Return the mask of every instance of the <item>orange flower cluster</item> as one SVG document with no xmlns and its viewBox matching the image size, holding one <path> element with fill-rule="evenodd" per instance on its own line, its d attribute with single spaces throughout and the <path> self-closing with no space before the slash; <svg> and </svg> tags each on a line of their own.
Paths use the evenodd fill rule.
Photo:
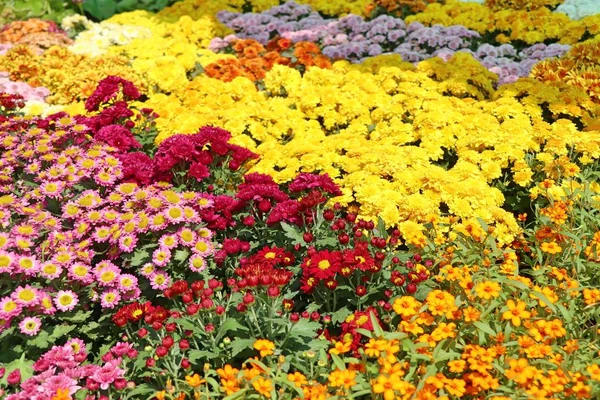
<svg viewBox="0 0 600 400">
<path fill-rule="evenodd" d="M 367 15 L 371 13 L 379 8 L 385 10 L 385 13 L 401 17 L 408 15 L 415 14 L 424 11 L 429 4 L 436 3 L 444 4 L 446 0 L 375 0 L 374 2 L 367 5 L 366 10 Z"/>
<path fill-rule="evenodd" d="M 24 21 L 15 21 L 5 26 L 0 32 L 0 43 L 22 44 L 29 45 L 39 52 L 54 45 L 67 45 L 72 43 L 71 39 L 57 27 L 55 23 L 34 18 Z"/>
<path fill-rule="evenodd" d="M 277 64 L 285 65 L 299 69 L 303 71 L 307 68 L 314 66 L 321 68 L 331 68 L 331 59 L 321 54 L 320 48 L 312 42 L 299 42 L 294 45 L 292 51 L 292 44 L 290 40 L 284 38 L 275 39 L 268 43 L 266 47 L 253 39 L 242 39 L 235 42 L 232 47 L 236 54 L 237 58 L 220 60 L 205 67 L 205 73 L 210 77 L 229 82 L 239 76 L 243 76 L 253 81 L 261 80 L 272 67 Z"/>
<path fill-rule="evenodd" d="M 558 59 L 550 59 L 539 63 L 534 66 L 531 72 L 531 76 L 545 83 L 555 83 L 562 82 L 580 88 L 589 94 L 593 101 L 600 104 L 600 41 L 596 40 L 591 40 L 574 45 L 571 49 L 565 56 Z"/>
<path fill-rule="evenodd" d="M 493 10 L 504 10 L 508 9 L 519 10 L 533 10 L 545 7 L 553 9 L 559 5 L 565 0 L 486 0 L 485 5 Z"/>
</svg>

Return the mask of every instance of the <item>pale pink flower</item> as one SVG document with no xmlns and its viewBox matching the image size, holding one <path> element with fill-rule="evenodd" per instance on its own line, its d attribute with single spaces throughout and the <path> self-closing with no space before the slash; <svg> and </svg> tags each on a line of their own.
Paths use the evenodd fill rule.
<svg viewBox="0 0 600 400">
<path fill-rule="evenodd" d="M 170 284 L 170 279 L 168 275 L 163 271 L 157 271 L 157 272 L 150 276 L 150 284 L 153 289 L 158 290 L 163 290 L 167 288 Z"/>
<path fill-rule="evenodd" d="M 101 304 L 103 308 L 107 308 L 111 309 L 115 307 L 118 303 L 120 301 L 121 297 L 118 291 L 116 290 L 110 290 L 101 294 Z"/>
<path fill-rule="evenodd" d="M 20 331 L 24 334 L 30 336 L 34 336 L 38 334 L 41 328 L 41 322 L 40 318 L 36 317 L 26 317 L 20 322 L 19 327 Z"/>
<path fill-rule="evenodd" d="M 73 310 L 78 303 L 78 297 L 73 291 L 67 290 L 60 290 L 56 295 L 54 299 L 55 304 L 57 309 L 64 312 Z"/>
</svg>

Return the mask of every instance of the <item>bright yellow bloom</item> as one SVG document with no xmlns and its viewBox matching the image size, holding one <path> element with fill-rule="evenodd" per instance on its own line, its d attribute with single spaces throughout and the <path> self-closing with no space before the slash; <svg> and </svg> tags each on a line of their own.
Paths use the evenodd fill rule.
<svg viewBox="0 0 600 400">
<path fill-rule="evenodd" d="M 263 378 L 264 377 L 258 377 L 253 383 L 252 381 L 252 385 L 257 392 L 262 395 L 268 398 L 271 398 L 272 383 L 271 380 Z"/>
<path fill-rule="evenodd" d="M 344 370 L 337 369 L 330 373 L 328 379 L 331 386 L 336 387 L 342 387 L 346 389 L 356 385 L 355 376 L 356 378 L 356 372 L 348 369 Z"/>
<path fill-rule="evenodd" d="M 201 378 L 199 374 L 193 374 L 195 375 L 187 376 L 186 375 L 185 379 L 188 384 L 189 385 L 194 388 L 200 386 L 203 382 L 204 384 L 205 380 Z"/>
<path fill-rule="evenodd" d="M 481 298 L 486 300 L 490 300 L 491 298 L 495 298 L 499 296 L 501 289 L 500 285 L 496 282 L 491 281 L 488 281 L 477 284 L 475 287 L 475 291 L 477 296 Z"/>
<path fill-rule="evenodd" d="M 521 325 L 521 319 L 527 319 L 531 317 L 531 313 L 525 310 L 527 306 L 525 302 L 518 300 L 516 304 L 511 298 L 507 302 L 507 306 L 508 310 L 503 313 L 502 316 L 503 320 L 510 320 L 513 325 L 517 327 Z"/>
<path fill-rule="evenodd" d="M 254 349 L 258 350 L 260 353 L 260 357 L 265 357 L 274 353 L 273 351 L 275 347 L 274 343 L 268 340 L 264 339 L 257 339 L 255 343 L 254 344 Z"/>
</svg>

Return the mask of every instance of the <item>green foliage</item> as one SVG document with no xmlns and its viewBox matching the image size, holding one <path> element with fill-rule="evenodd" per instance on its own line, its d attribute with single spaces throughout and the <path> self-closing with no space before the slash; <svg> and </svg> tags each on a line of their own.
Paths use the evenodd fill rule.
<svg viewBox="0 0 600 400">
<path fill-rule="evenodd" d="M 107 19 L 117 13 L 139 10 L 145 10 L 153 12 L 157 12 L 170 5 L 176 2 L 178 0 L 83 0 L 83 10 L 94 20 L 99 21 Z"/>
<path fill-rule="evenodd" d="M 23 20 L 31 18 L 41 18 L 59 22 L 66 16 L 76 13 L 78 9 L 77 5 L 72 0 L 5 0 L 0 3 L 0 25 L 16 20 Z"/>
</svg>

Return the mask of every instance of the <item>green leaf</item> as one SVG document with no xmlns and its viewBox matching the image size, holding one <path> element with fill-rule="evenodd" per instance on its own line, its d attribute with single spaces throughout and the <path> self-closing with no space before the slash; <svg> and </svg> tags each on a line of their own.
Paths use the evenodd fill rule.
<svg viewBox="0 0 600 400">
<path fill-rule="evenodd" d="M 58 339 L 70 332 L 76 328 L 76 326 L 72 325 L 57 325 L 59 326 L 55 326 L 49 338 L 49 340 L 53 343 Z"/>
<path fill-rule="evenodd" d="M 284 231 L 287 238 L 292 239 L 292 245 L 299 244 L 305 244 L 302 233 L 293 226 L 284 222 L 280 223 Z"/>
<path fill-rule="evenodd" d="M 345 364 L 339 356 L 335 354 L 330 354 L 331 359 L 339 370 L 346 370 Z"/>
<path fill-rule="evenodd" d="M 383 338 L 384 336 L 384 332 L 380 325 L 379 324 L 375 315 L 373 312 L 370 312 L 370 317 L 373 327 L 373 331 L 376 336 L 380 338 Z"/>
<path fill-rule="evenodd" d="M 150 394 L 148 393 L 154 393 L 156 390 L 150 386 L 145 384 L 141 384 L 136 386 L 133 390 L 129 391 L 126 392 L 127 398 L 139 398 L 143 397 L 140 395 Z M 150 396 L 142 396 L 144 397 L 148 397 Z"/>
<path fill-rule="evenodd" d="M 83 4 L 83 8 L 85 12 L 89 13 L 94 19 L 98 20 L 102 20 L 110 18 L 111 16 L 115 14 L 117 10 L 116 6 L 116 2 L 113 0 L 84 0 Z"/>
<path fill-rule="evenodd" d="M 143 265 L 146 262 L 150 259 L 150 254 L 147 250 L 143 249 L 141 249 L 136 251 L 130 261 L 131 265 L 135 267 Z"/>
<path fill-rule="evenodd" d="M 232 354 L 233 357 L 245 350 L 250 349 L 252 348 L 254 343 L 255 343 L 256 339 L 236 339 L 231 342 Z"/>
<path fill-rule="evenodd" d="M 121 0 L 117 3 L 116 7 L 116 11 L 120 13 L 122 12 L 129 11 L 133 11 L 137 8 L 138 2 L 137 0 Z"/>
<path fill-rule="evenodd" d="M 79 310 L 79 311 L 74 314 L 74 315 L 66 317 L 62 317 L 62 320 L 70 322 L 81 322 L 85 321 L 91 316 L 93 312 L 91 311 L 87 311 Z"/>
<path fill-rule="evenodd" d="M 336 238 L 332 237 L 325 237 L 327 238 L 323 238 L 319 239 L 315 242 L 316 246 L 320 247 L 331 246 L 335 246 L 338 242 L 338 240 Z"/>
<path fill-rule="evenodd" d="M 174 258 L 177 261 L 181 264 L 185 262 L 189 258 L 190 254 L 190 251 L 187 249 L 180 249 L 175 251 Z"/>
<path fill-rule="evenodd" d="M 239 330 L 244 331 L 248 331 L 248 328 L 242 325 L 234 318 L 229 318 L 223 322 L 220 327 L 217 335 L 216 336 L 215 340 L 218 341 L 223 337 L 224 337 L 227 332 Z"/>
<path fill-rule="evenodd" d="M 479 330 L 484 332 L 492 336 L 494 336 L 497 334 L 496 333 L 489 325 L 479 321 L 472 322 Z"/>
<path fill-rule="evenodd" d="M 289 336 L 291 340 L 291 338 L 299 338 L 303 337 L 314 338 L 318 329 L 320 329 L 321 325 L 320 323 L 314 321 L 310 321 L 307 319 L 299 319 L 301 320 L 292 325 Z"/>
<path fill-rule="evenodd" d="M 25 359 L 25 353 L 23 353 L 20 358 L 9 363 L 3 366 L 6 368 L 5 373 L 2 379 L 0 379 L 0 387 L 4 387 L 7 383 L 6 380 L 9 374 L 14 370 L 19 369 L 21 373 L 21 377 L 22 381 L 25 381 L 31 377 L 34 373 L 33 368 L 34 361 Z"/>
<path fill-rule="evenodd" d="M 346 306 L 344 306 L 344 307 L 336 311 L 331 314 L 333 324 L 337 324 L 343 322 L 348 316 L 352 314 L 352 311 Z"/>
<path fill-rule="evenodd" d="M 49 344 L 49 335 L 48 331 L 44 330 L 41 330 L 36 337 L 28 341 L 26 345 L 31 346 L 37 347 L 43 349 L 47 348 Z"/>
<path fill-rule="evenodd" d="M 246 398 L 246 393 L 248 389 L 243 389 L 241 390 L 236 392 L 223 398 L 223 400 L 236 400 L 244 398 Z"/>
<path fill-rule="evenodd" d="M 212 359 L 218 356 L 219 355 L 215 353 L 210 351 L 202 350 L 191 350 L 188 354 L 188 358 L 190 362 L 194 362 L 200 359 Z"/>
<path fill-rule="evenodd" d="M 538 291 L 533 291 L 532 294 L 534 296 L 543 302 L 546 306 L 548 308 L 554 313 L 558 312 L 554 304 L 542 293 Z"/>
</svg>

